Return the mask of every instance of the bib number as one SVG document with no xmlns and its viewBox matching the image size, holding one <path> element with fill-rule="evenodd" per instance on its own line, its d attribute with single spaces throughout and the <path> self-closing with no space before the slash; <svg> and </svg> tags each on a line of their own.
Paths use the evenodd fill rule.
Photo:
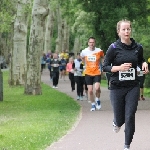
<svg viewBox="0 0 150 150">
<path fill-rule="evenodd" d="M 94 55 L 90 56 L 87 56 L 87 60 L 92 62 L 96 62 L 96 56 Z"/>
<path fill-rule="evenodd" d="M 53 67 L 58 67 L 58 64 L 54 64 Z"/>
<path fill-rule="evenodd" d="M 135 69 L 133 68 L 131 68 L 127 71 L 119 71 L 119 79 L 120 81 L 127 80 L 135 80 Z"/>
</svg>

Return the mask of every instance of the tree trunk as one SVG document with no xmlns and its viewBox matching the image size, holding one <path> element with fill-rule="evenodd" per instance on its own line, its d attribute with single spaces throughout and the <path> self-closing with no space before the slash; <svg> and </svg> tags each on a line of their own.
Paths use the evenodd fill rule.
<svg viewBox="0 0 150 150">
<path fill-rule="evenodd" d="M 13 45 L 13 50 L 11 56 L 12 57 L 11 60 L 12 60 L 11 63 L 11 77 L 9 83 L 11 85 L 21 85 L 25 83 L 25 79 L 26 65 L 26 51 L 27 31 L 28 17 L 28 13 L 24 11 L 27 6 L 28 4 L 29 6 L 29 0 L 19 0 L 17 6 L 17 13 L 16 18 L 14 24 L 14 28 Z"/>
<path fill-rule="evenodd" d="M 32 95 L 38 95 L 42 94 L 41 83 L 41 68 L 40 57 L 43 50 L 43 46 L 44 42 L 43 40 L 44 34 L 45 21 L 46 17 L 48 14 L 49 13 L 48 4 L 47 0 L 34 0 L 33 4 L 32 13 L 32 18 L 30 34 L 29 47 L 27 62 L 27 74 L 25 86 L 25 94 Z"/>
<path fill-rule="evenodd" d="M 3 74 L 1 70 L 1 65 L 0 67 L 0 101 L 3 101 Z"/>
<path fill-rule="evenodd" d="M 61 17 L 60 4 L 58 4 L 56 10 L 56 12 L 57 16 L 56 14 L 57 18 L 58 32 L 58 36 L 56 40 L 56 49 L 54 50 L 61 52 L 62 50 L 62 21 Z"/>
<path fill-rule="evenodd" d="M 68 28 L 66 19 L 64 19 L 63 28 L 62 27 L 63 31 L 62 29 L 63 33 L 63 37 L 62 50 L 69 50 L 67 48 L 67 44 L 68 36 L 67 38 L 68 31 L 67 33 Z"/>
<path fill-rule="evenodd" d="M 50 7 L 50 4 L 49 6 L 49 14 L 47 18 L 46 27 L 45 37 L 45 41 L 43 42 L 45 42 L 44 47 L 44 51 L 46 54 L 49 50 L 52 51 L 52 39 L 53 33 L 54 21 L 54 17 L 53 12 Z"/>
<path fill-rule="evenodd" d="M 75 38 L 73 51 L 76 55 L 79 51 L 80 53 L 80 40 L 79 36 L 76 36 Z"/>
<path fill-rule="evenodd" d="M 70 48 L 69 45 L 70 33 L 69 34 L 70 30 L 68 23 L 67 26 L 67 31 L 66 35 L 67 33 L 66 37 L 67 35 L 66 39 L 67 38 L 66 44 L 66 48 L 69 52 Z"/>
</svg>

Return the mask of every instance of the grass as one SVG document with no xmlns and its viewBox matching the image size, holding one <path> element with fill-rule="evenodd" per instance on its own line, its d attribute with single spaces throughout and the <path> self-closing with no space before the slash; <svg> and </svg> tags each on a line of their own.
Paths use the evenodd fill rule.
<svg viewBox="0 0 150 150">
<path fill-rule="evenodd" d="M 102 79 L 100 85 L 100 86 L 104 87 L 108 87 L 107 82 L 107 80 Z"/>
<path fill-rule="evenodd" d="M 145 96 L 150 98 L 150 88 L 144 88 L 144 94 Z"/>
<path fill-rule="evenodd" d="M 67 132 L 72 126 L 75 122 L 79 114 L 80 108 L 79 104 L 70 97 L 53 89 L 46 85 L 42 83 L 42 90 L 43 94 L 38 96 L 24 95 L 24 88 L 20 86 L 21 87 L 9 87 L 7 83 L 8 77 L 8 72 L 3 72 L 3 81 L 4 101 L 0 103 L 0 149 L 5 150 L 43 150 L 52 143 L 67 133 Z"/>
</svg>

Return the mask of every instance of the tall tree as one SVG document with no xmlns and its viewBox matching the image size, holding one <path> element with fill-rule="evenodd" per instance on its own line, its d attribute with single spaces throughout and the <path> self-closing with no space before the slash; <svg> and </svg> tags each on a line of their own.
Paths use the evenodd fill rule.
<svg viewBox="0 0 150 150">
<path fill-rule="evenodd" d="M 32 13 L 32 17 L 30 33 L 29 48 L 28 54 L 27 57 L 27 73 L 25 87 L 25 94 L 38 95 L 42 94 L 41 83 L 41 73 L 40 58 L 43 48 L 44 42 L 43 38 L 44 36 L 45 20 L 47 16 L 49 11 L 48 6 L 48 1 L 46 0 L 34 0 L 33 4 Z"/>
<path fill-rule="evenodd" d="M 63 23 L 62 27 L 63 25 L 62 29 L 64 30 L 62 30 L 63 32 L 62 36 L 63 34 L 62 48 L 62 50 L 68 50 L 69 46 L 68 45 L 68 40 L 69 38 L 68 35 L 69 37 L 68 32 L 69 32 L 68 25 L 66 19 L 64 19 Z"/>
<path fill-rule="evenodd" d="M 93 30 L 90 30 L 94 28 L 93 23 L 94 13 L 88 13 L 80 9 L 79 8 L 78 12 L 75 13 L 75 17 L 76 15 L 74 23 L 72 27 L 72 33 L 74 33 L 75 37 L 74 48 L 73 48 L 75 52 L 79 51 L 78 52 L 84 47 L 87 46 L 87 39 L 91 36 L 93 36 Z M 79 45 L 76 44 L 78 43 Z"/>
<path fill-rule="evenodd" d="M 57 8 L 56 9 L 57 23 L 58 28 L 57 33 L 58 33 L 56 41 L 56 49 L 54 50 L 61 52 L 62 50 L 62 15 L 60 6 L 59 1 L 59 0 L 58 1 Z"/>
<path fill-rule="evenodd" d="M 19 0 L 17 4 L 17 12 L 14 24 L 14 29 L 13 46 L 13 50 L 11 56 L 12 58 L 10 72 L 10 79 L 9 81 L 10 85 L 21 85 L 25 83 L 25 79 L 26 65 L 26 60 L 27 36 L 27 29 L 28 21 L 29 9 L 28 9 L 30 5 L 30 0 Z"/>
<path fill-rule="evenodd" d="M 54 21 L 55 20 L 54 17 L 54 12 L 51 5 L 49 3 L 49 12 L 46 22 L 46 27 L 45 38 L 44 51 L 46 54 L 49 50 L 52 51 L 52 39 L 53 35 Z"/>
</svg>

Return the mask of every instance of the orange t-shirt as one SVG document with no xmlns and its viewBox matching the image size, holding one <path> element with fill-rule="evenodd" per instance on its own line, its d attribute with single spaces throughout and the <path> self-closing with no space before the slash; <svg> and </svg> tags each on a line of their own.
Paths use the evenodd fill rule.
<svg viewBox="0 0 150 150">
<path fill-rule="evenodd" d="M 100 59 L 105 56 L 104 55 L 103 49 L 102 51 L 100 48 L 96 48 L 93 50 L 89 50 L 89 48 L 85 48 L 81 53 L 80 56 L 85 59 L 85 65 L 86 63 L 85 68 L 86 68 L 85 70 L 85 74 L 93 76 L 98 75 L 102 74 L 101 73 L 100 68 Z"/>
</svg>

